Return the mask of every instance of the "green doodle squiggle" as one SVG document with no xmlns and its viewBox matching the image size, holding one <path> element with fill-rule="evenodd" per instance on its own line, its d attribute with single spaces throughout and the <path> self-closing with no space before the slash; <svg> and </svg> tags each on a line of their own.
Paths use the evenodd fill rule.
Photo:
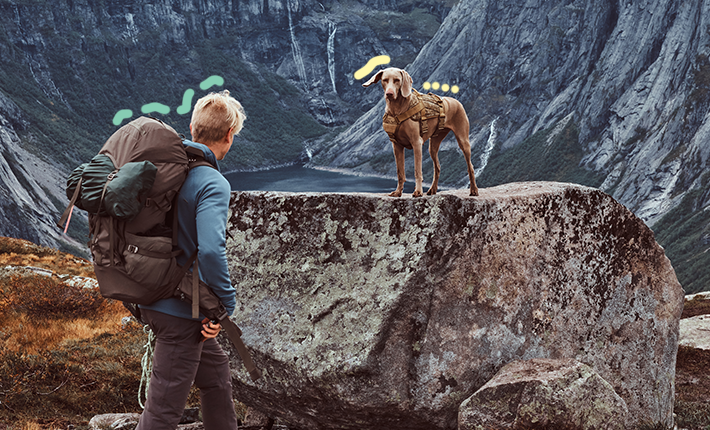
<svg viewBox="0 0 710 430">
<path fill-rule="evenodd" d="M 195 94 L 194 89 L 187 89 L 183 95 L 182 104 L 175 110 L 178 114 L 183 115 L 190 112 L 192 107 L 192 100 Z M 155 102 L 146 104 L 141 107 L 141 112 L 144 114 L 149 114 L 153 112 L 157 112 L 161 114 L 166 115 L 170 113 L 170 107 L 160 103 Z M 199 86 L 201 90 L 206 90 L 214 86 L 224 86 L 224 80 L 221 76 L 213 75 L 201 82 Z M 133 116 L 133 111 L 129 109 L 122 109 L 115 113 L 112 121 L 114 125 L 119 126 L 124 120 Z"/>
<path fill-rule="evenodd" d="M 123 109 L 121 110 L 120 110 L 114 115 L 113 122 L 114 125 L 120 125 L 124 119 L 130 118 L 133 114 L 132 110 L 128 109 Z"/>
<path fill-rule="evenodd" d="M 177 114 L 183 115 L 190 112 L 191 108 L 192 99 L 195 93 L 195 91 L 191 89 L 187 89 L 184 94 L 182 103 L 176 110 Z"/>
<path fill-rule="evenodd" d="M 224 80 L 221 76 L 215 75 L 209 77 L 200 83 L 200 88 L 201 90 L 205 90 L 213 86 L 218 85 L 216 86 L 221 86 L 224 84 Z"/>
<path fill-rule="evenodd" d="M 146 104 L 142 106 L 141 111 L 142 113 L 147 114 L 154 112 L 157 112 L 163 114 L 167 114 L 171 111 L 169 107 L 160 103 L 154 102 L 152 103 Z"/>
</svg>

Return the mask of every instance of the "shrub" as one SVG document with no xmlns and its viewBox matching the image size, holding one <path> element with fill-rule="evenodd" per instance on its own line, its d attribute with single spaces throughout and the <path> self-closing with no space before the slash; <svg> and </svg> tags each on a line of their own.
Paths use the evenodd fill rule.
<svg viewBox="0 0 710 430">
<path fill-rule="evenodd" d="M 57 255 L 61 252 L 55 249 L 38 245 L 35 244 L 26 240 L 4 237 L 0 237 L 0 254 L 8 254 L 12 253 L 21 255 L 30 254 L 36 255 L 39 257 Z"/>
<path fill-rule="evenodd" d="M 106 302 L 97 289 L 82 288 L 66 285 L 53 277 L 41 275 L 32 275 L 26 276 L 14 275 L 5 281 L 0 298 L 0 311 L 11 309 L 24 312 L 31 317 L 55 317 L 74 318 L 91 317 L 97 315 L 103 308 Z"/>
<path fill-rule="evenodd" d="M 139 326 L 130 326 L 123 330 L 113 333 L 108 333 L 89 339 L 64 342 L 61 350 L 45 350 L 32 354 L 0 348 L 0 400 L 5 408 L 0 408 L 0 429 L 3 423 L 16 423 L 26 421 L 38 422 L 42 428 L 67 428 L 70 423 L 86 426 L 90 418 L 97 414 L 130 411 L 140 411 L 137 401 L 137 396 L 140 374 L 141 346 L 144 342 L 144 334 Z"/>
</svg>

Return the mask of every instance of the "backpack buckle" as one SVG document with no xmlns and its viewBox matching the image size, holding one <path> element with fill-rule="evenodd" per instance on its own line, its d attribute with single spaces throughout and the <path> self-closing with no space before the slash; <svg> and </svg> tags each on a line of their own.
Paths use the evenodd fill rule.
<svg viewBox="0 0 710 430">
<path fill-rule="evenodd" d="M 138 247 L 134 245 L 130 244 L 132 245 L 128 245 L 127 248 L 126 248 L 128 252 L 136 254 L 138 253 Z"/>
</svg>

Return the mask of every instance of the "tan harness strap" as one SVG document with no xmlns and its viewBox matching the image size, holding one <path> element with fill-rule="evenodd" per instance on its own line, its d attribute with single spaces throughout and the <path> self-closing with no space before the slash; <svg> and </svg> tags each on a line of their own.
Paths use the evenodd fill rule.
<svg viewBox="0 0 710 430">
<path fill-rule="evenodd" d="M 383 127 L 385 131 L 388 135 L 389 139 L 395 144 L 397 143 L 395 136 L 395 134 L 401 123 L 405 121 L 420 112 L 425 110 L 424 104 L 420 98 L 418 103 L 403 113 L 396 116 L 391 115 L 386 112 L 383 118 Z M 386 120 L 388 117 L 393 118 L 395 122 L 387 122 Z"/>
<path fill-rule="evenodd" d="M 395 118 L 398 124 L 408 119 L 417 113 L 425 109 L 424 103 L 420 100 L 419 101 L 419 102 L 414 106 L 405 112 L 401 114 L 396 116 Z"/>
<path fill-rule="evenodd" d="M 398 124 L 383 124 L 383 127 L 388 135 L 389 138 L 392 143 L 396 144 L 395 132 L 399 126 Z"/>
<path fill-rule="evenodd" d="M 428 124 L 427 120 L 438 116 L 439 119 L 437 129 L 432 135 L 431 138 L 436 137 L 441 130 L 443 130 L 445 125 L 446 111 L 445 105 L 442 99 L 434 94 L 430 93 L 428 95 L 434 98 L 436 103 L 439 107 L 438 115 L 428 116 L 422 116 L 421 121 L 422 125 L 422 129 L 421 134 L 424 135 L 428 130 Z"/>
<path fill-rule="evenodd" d="M 420 122 L 420 135 L 423 136 L 428 133 L 428 119 L 439 118 L 437 129 L 430 137 L 436 137 L 445 127 L 446 111 L 446 107 L 442 98 L 434 94 L 429 93 L 425 96 L 413 90 L 414 97 L 417 97 L 417 103 L 405 112 L 396 116 L 390 114 L 386 112 L 383 117 L 383 128 L 387 134 L 392 143 L 397 144 L 395 135 L 401 123 L 415 116 L 421 112 L 421 116 L 413 119 Z"/>
</svg>

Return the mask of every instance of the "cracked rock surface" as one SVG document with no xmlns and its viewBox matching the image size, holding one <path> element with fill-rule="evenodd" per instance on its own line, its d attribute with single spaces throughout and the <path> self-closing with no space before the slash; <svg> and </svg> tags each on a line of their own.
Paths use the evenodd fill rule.
<svg viewBox="0 0 710 430">
<path fill-rule="evenodd" d="M 645 224 L 621 204 L 597 189 L 562 183 L 532 182 L 510 184 L 481 190 L 481 197 L 468 197 L 465 191 L 451 191 L 425 198 L 391 198 L 375 194 L 349 194 L 238 192 L 232 195 L 227 253 L 239 304 L 233 318 L 243 330 L 243 338 L 265 376 L 253 384 L 236 353 L 230 347 L 235 399 L 297 428 L 456 429 L 459 405 L 485 384 L 508 362 L 537 358 L 572 359 L 589 366 L 612 386 L 628 407 L 630 426 L 652 420 L 672 425 L 675 365 L 683 291 L 668 260 Z"/>
</svg>

